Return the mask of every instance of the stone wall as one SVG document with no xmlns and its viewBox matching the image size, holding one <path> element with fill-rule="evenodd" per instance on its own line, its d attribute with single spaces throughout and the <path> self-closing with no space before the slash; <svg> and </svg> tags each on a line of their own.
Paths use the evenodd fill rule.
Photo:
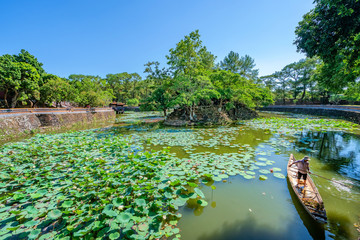
<svg viewBox="0 0 360 240">
<path fill-rule="evenodd" d="M 31 133 L 38 132 L 44 132 L 53 130 L 58 129 L 71 129 L 75 127 L 80 127 L 84 128 L 92 126 L 99 124 L 103 124 L 108 125 L 114 123 L 116 116 L 115 112 L 111 110 L 111 111 L 88 112 L 66 113 L 22 114 L 17 114 L 13 116 L 9 115 L 5 117 L 0 117 L 0 140 L 4 141 L 5 140 L 23 136 Z"/>
<path fill-rule="evenodd" d="M 287 107 L 283 106 L 270 106 L 268 107 L 263 108 L 260 110 L 268 111 L 287 112 L 299 114 L 305 114 L 318 116 L 339 117 L 344 119 L 355 123 L 360 124 L 360 111 L 353 110 L 349 109 L 338 109 L 332 108 L 334 109 L 323 107 L 324 108 L 316 107 L 299 107 L 291 106 Z"/>
</svg>

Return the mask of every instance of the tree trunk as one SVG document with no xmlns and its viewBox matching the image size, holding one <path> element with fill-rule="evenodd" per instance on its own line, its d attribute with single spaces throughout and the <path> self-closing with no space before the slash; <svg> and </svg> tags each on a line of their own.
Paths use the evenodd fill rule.
<svg viewBox="0 0 360 240">
<path fill-rule="evenodd" d="M 33 108 L 34 103 L 30 100 L 28 100 L 30 104 L 30 108 Z"/>
<path fill-rule="evenodd" d="M 164 117 L 168 116 L 167 115 L 167 109 L 165 109 L 167 108 L 163 109 Z"/>
<path fill-rule="evenodd" d="M 9 108 L 9 105 L 7 99 L 8 95 L 7 97 L 8 91 L 8 89 L 6 89 L 4 95 L 4 99 L 6 107 Z"/>
<path fill-rule="evenodd" d="M 192 110 L 192 106 L 190 106 L 189 117 L 191 122 L 192 120 L 193 122 Z"/>
<path fill-rule="evenodd" d="M 11 100 L 11 108 L 15 108 L 17 103 L 17 99 L 19 94 L 16 90 L 15 93 Z"/>
<path fill-rule="evenodd" d="M 301 97 L 301 100 L 303 100 L 305 96 L 306 92 L 306 85 L 304 85 L 303 88 L 303 93 Z"/>
</svg>

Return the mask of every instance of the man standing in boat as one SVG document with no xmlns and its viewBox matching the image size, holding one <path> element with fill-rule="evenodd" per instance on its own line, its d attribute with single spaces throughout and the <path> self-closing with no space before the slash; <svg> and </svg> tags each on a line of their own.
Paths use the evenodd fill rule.
<svg viewBox="0 0 360 240">
<path fill-rule="evenodd" d="M 303 178 L 304 182 L 304 188 L 306 185 L 307 173 L 311 173 L 309 167 L 309 162 L 310 158 L 307 156 L 306 155 L 303 159 L 296 161 L 290 164 L 289 167 L 291 167 L 294 163 L 297 167 L 298 168 L 297 183 L 296 187 L 299 187 L 301 177 Z"/>
</svg>

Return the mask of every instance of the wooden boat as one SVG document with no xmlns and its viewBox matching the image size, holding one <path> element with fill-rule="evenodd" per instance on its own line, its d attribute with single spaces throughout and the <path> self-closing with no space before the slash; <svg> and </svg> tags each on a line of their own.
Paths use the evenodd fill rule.
<svg viewBox="0 0 360 240">
<path fill-rule="evenodd" d="M 301 203 L 312 218 L 318 222 L 323 223 L 327 223 L 327 217 L 326 212 L 323 201 L 318 190 L 314 184 L 309 173 L 307 176 L 306 186 L 304 187 L 303 179 L 300 180 L 299 186 L 297 186 L 297 176 L 298 170 L 295 164 L 290 167 L 289 166 L 292 162 L 297 161 L 291 153 L 289 160 L 287 170 L 287 175 L 290 183 L 296 195 Z"/>
</svg>

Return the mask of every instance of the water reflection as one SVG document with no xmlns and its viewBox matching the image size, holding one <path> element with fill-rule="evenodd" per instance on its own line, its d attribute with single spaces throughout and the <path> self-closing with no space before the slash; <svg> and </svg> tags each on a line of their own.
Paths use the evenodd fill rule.
<svg viewBox="0 0 360 240">
<path fill-rule="evenodd" d="M 210 230 L 197 238 L 199 240 L 217 240 L 221 239 L 232 240 L 244 239 L 251 240 L 261 240 L 265 239 L 269 240 L 294 239 L 307 239 L 303 237 L 300 237 L 299 232 L 288 223 L 283 223 L 288 225 L 285 232 L 280 232 L 268 225 L 259 223 L 253 215 L 249 214 L 244 220 L 238 220 L 234 222 L 230 223 L 226 222 L 220 227 L 221 231 L 217 230 L 213 231 Z M 297 224 L 293 222 L 292 224 Z"/>
<path fill-rule="evenodd" d="M 330 170 L 335 171 L 352 179 L 360 181 L 360 138 L 356 135 L 348 133 L 336 132 L 304 132 L 300 134 L 300 139 L 297 143 L 297 146 L 305 153 L 310 150 L 314 151 L 317 157 L 321 162 L 326 163 L 326 167 Z"/>
</svg>

